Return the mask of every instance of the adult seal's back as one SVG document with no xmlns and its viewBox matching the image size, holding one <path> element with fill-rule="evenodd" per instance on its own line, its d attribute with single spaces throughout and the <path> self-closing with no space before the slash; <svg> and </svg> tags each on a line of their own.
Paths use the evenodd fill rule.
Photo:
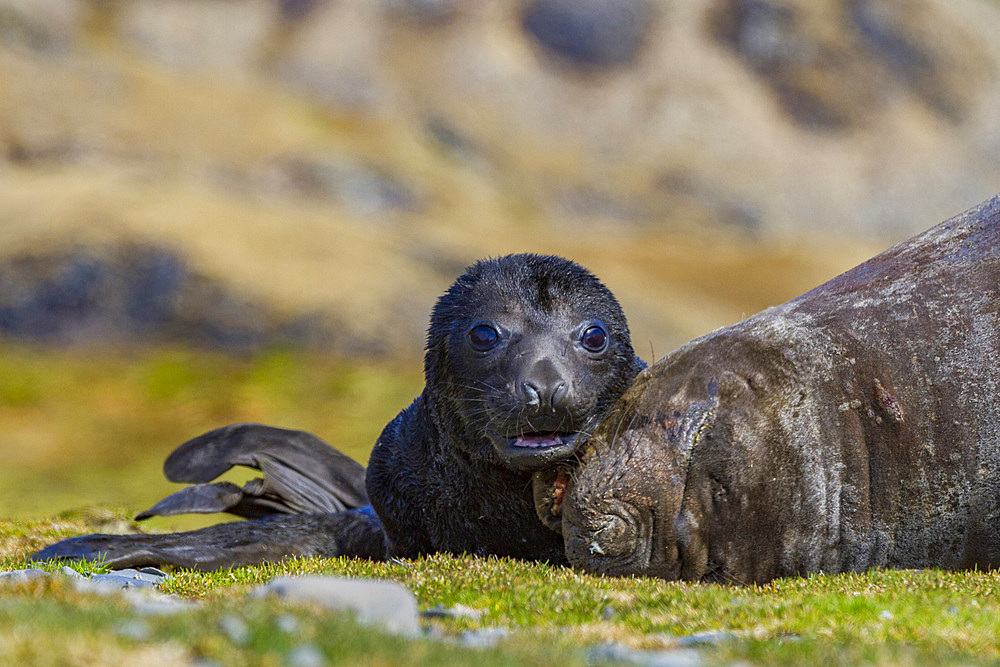
<svg viewBox="0 0 1000 667">
<path fill-rule="evenodd" d="M 234 425 L 213 431 L 184 444 L 169 457 L 164 470 L 170 480 L 193 483 L 139 516 L 225 511 L 254 519 L 178 534 L 129 536 L 91 535 L 62 541 L 34 555 L 35 559 L 66 558 L 104 559 L 113 567 L 169 564 L 206 569 L 275 560 L 292 555 L 387 557 L 412 556 L 439 551 L 565 562 L 562 538 L 537 521 L 531 491 L 531 473 L 574 456 L 581 439 L 597 426 L 643 366 L 632 350 L 626 319 L 613 295 L 594 275 L 572 262 L 558 257 L 522 254 L 481 261 L 470 267 L 438 301 L 431 316 L 425 360 L 426 385 L 420 396 L 383 429 L 366 470 L 310 434 L 253 424 Z M 241 488 L 230 483 L 210 481 L 235 464 L 259 468 L 265 475 Z"/>
<path fill-rule="evenodd" d="M 798 298 L 689 343 L 643 372 L 596 434 L 584 464 L 571 481 L 557 526 L 565 534 L 568 557 L 574 565 L 597 572 L 748 583 L 814 572 L 862 571 L 872 567 L 1000 567 L 1000 196 L 895 247 Z M 554 506 L 540 483 L 539 500 L 551 518 Z"/>
</svg>

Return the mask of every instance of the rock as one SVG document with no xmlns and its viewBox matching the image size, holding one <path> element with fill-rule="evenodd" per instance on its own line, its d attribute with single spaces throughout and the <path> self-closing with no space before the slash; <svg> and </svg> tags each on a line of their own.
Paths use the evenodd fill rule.
<svg viewBox="0 0 1000 667">
<path fill-rule="evenodd" d="M 644 0 L 536 0 L 527 6 L 522 17 L 523 28 L 547 50 L 576 64 L 587 66 L 609 67 L 629 64 L 637 58 L 653 18 L 652 7 Z"/>
<path fill-rule="evenodd" d="M 273 594 L 289 600 L 317 603 L 335 611 L 352 611 L 359 623 L 369 625 L 377 625 L 392 633 L 413 637 L 419 635 L 419 627 L 416 600 L 409 590 L 395 582 L 370 579 L 351 579 L 336 577 L 312 576 L 280 577 L 257 589 L 254 594 L 258 596 Z"/>
<path fill-rule="evenodd" d="M 717 644 L 734 639 L 734 634 L 727 632 L 720 631 L 716 632 L 710 632 L 698 633 L 676 639 L 676 646 L 686 647 L 702 645 L 712 645 Z"/>
<path fill-rule="evenodd" d="M 441 603 L 431 608 L 420 612 L 421 616 L 427 618 L 468 618 L 477 620 L 481 618 L 485 610 L 474 608 L 459 604 L 449 607 L 444 607 Z"/>
<path fill-rule="evenodd" d="M 127 619 L 115 623 L 112 628 L 114 633 L 120 636 L 136 641 L 144 641 L 149 638 L 150 630 L 148 623 L 138 619 Z"/>
<path fill-rule="evenodd" d="M 593 647 L 587 652 L 588 663 L 619 663 L 641 665 L 651 667 L 693 667 L 704 663 L 699 653 L 692 649 L 674 649 L 658 651 L 650 651 L 636 650 L 620 644 L 605 644 Z"/>
<path fill-rule="evenodd" d="M 125 577 L 148 583 L 156 584 L 157 585 L 170 577 L 167 574 L 155 568 L 143 568 L 139 570 L 129 568 L 127 569 L 117 570 L 110 573 L 116 576 Z M 93 575 L 96 576 L 103 576 L 101 575 Z"/>
<path fill-rule="evenodd" d="M 81 26 L 86 9 L 85 3 L 67 2 L 60 0 L 0 0 L 0 45 L 7 47 L 20 47 L 51 56 L 66 56 L 72 53 L 74 34 Z"/>
<path fill-rule="evenodd" d="M 188 611 L 195 609 L 198 605 L 194 602 L 183 600 L 175 596 L 159 593 L 148 589 L 140 591 L 127 590 L 122 593 L 135 613 L 145 616 L 166 616 Z"/>
<path fill-rule="evenodd" d="M 382 0 L 382 4 L 391 14 L 400 18 L 417 22 L 426 25 L 438 25 L 446 23 L 455 16 L 459 8 L 461 0 Z"/>
<path fill-rule="evenodd" d="M 230 639 L 234 643 L 241 646 L 246 644 L 250 635 L 250 630 L 246 623 L 239 616 L 229 615 L 220 619 L 219 624 L 221 629 Z"/>
<path fill-rule="evenodd" d="M 156 583 L 117 574 L 95 574 L 88 578 L 83 578 L 73 581 L 78 590 L 92 592 L 102 593 L 115 592 L 125 589 L 154 588 Z"/>
<path fill-rule="evenodd" d="M 475 648 L 487 648 L 495 646 L 498 642 L 509 637 L 511 633 L 507 628 L 501 627 L 494 627 L 490 628 L 484 628 L 462 632 L 459 636 L 459 642 L 466 647 Z"/>
<path fill-rule="evenodd" d="M 0 572 L 0 582 L 19 583 L 39 578 L 48 576 L 48 573 L 43 570 L 35 568 L 23 569 L 5 572 Z"/>
<path fill-rule="evenodd" d="M 118 245 L 58 249 L 44 253 L 28 251 L 0 256 L 0 335 L 46 343 L 69 344 L 107 343 L 121 341 L 187 343 L 243 351 L 274 344 L 310 345 L 329 338 L 329 328 L 319 319 L 311 320 L 307 312 L 288 318 L 271 313 L 268 306 L 237 293 L 228 286 L 191 270 L 180 255 L 168 248 L 126 243 Z M 356 187 L 361 207 L 393 195 L 365 189 L 366 180 Z"/>
<path fill-rule="evenodd" d="M 313 644 L 302 644 L 289 651 L 287 658 L 287 664 L 293 667 L 321 667 L 327 664 L 325 657 L 321 651 Z"/>
<path fill-rule="evenodd" d="M 278 159 L 265 164 L 250 180 L 257 182 L 249 184 L 255 189 L 269 190 L 281 194 L 288 194 L 316 198 L 328 198 L 336 201 L 351 211 L 360 215 L 371 216 L 392 211 L 420 211 L 425 205 L 423 196 L 413 187 L 397 176 L 375 166 L 344 160 L 332 160 Z"/>
<path fill-rule="evenodd" d="M 300 623 L 296 617 L 290 614 L 282 614 L 275 619 L 275 624 L 277 628 L 286 633 L 291 634 L 297 632 L 300 628 Z"/>
</svg>

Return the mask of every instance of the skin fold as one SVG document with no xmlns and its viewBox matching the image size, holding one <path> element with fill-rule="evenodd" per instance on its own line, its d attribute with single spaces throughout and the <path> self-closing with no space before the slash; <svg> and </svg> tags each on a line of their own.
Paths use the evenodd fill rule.
<svg viewBox="0 0 1000 667">
<path fill-rule="evenodd" d="M 569 563 L 591 572 L 746 584 L 808 573 L 862 571 L 875 567 L 964 569 L 1000 566 L 1000 200 L 999 196 L 910 239 L 800 297 L 688 343 L 642 372 L 589 442 L 580 468 L 561 477 L 563 501 L 555 506 L 557 468 L 536 474 L 536 505 L 543 520 L 563 534 Z"/>
</svg>

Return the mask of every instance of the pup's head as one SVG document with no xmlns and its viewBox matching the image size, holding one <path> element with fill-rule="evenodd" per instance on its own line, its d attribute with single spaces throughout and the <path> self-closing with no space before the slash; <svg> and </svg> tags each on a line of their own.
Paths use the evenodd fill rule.
<svg viewBox="0 0 1000 667">
<path fill-rule="evenodd" d="M 615 297 L 594 275 L 571 261 L 555 256 L 521 254 L 480 261 L 468 269 L 435 304 L 428 335 L 424 372 L 441 428 L 450 428 L 457 444 L 472 456 L 519 470 L 537 470 L 573 455 L 584 436 L 598 424 L 643 366 L 633 351 L 626 319 Z"/>
</svg>

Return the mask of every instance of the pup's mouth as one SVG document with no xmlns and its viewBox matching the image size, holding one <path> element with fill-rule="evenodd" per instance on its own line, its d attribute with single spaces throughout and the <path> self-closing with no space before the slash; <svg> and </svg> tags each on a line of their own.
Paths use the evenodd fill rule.
<svg viewBox="0 0 1000 667">
<path fill-rule="evenodd" d="M 495 433 L 490 433 L 489 438 L 501 458 L 513 467 L 523 470 L 536 471 L 573 456 L 581 439 L 581 432 L 536 432 L 521 434 L 515 437 L 505 437 Z"/>
</svg>

